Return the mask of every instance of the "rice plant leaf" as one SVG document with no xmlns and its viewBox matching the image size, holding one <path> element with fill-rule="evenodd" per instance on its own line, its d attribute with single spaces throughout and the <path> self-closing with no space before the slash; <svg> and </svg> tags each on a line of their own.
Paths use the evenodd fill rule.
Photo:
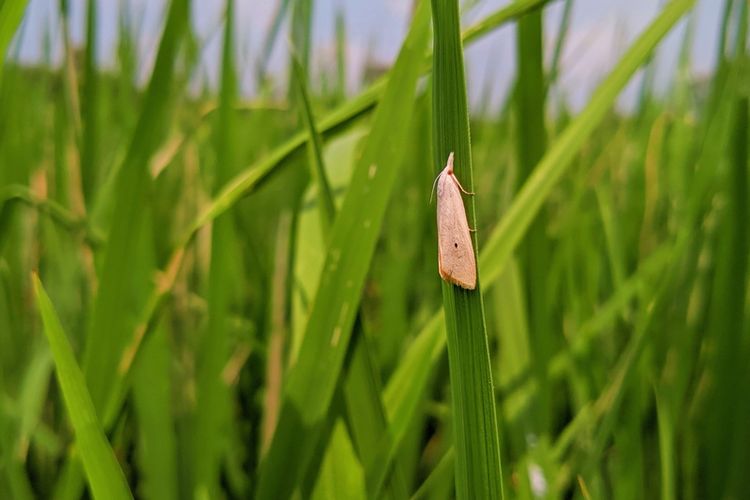
<svg viewBox="0 0 750 500">
<path fill-rule="evenodd" d="M 37 276 L 34 275 L 34 286 L 37 303 L 43 321 L 45 333 L 53 355 L 57 376 L 71 423 L 75 431 L 77 446 L 93 496 L 98 499 L 128 499 L 132 497 L 123 473 L 107 440 L 88 391 L 84 378 L 52 304 Z"/>
<path fill-rule="evenodd" d="M 86 18 L 86 43 L 84 63 L 84 74 L 83 91 L 81 97 L 82 130 L 81 173 L 81 182 L 85 201 L 89 205 L 92 200 L 100 167 L 98 163 L 99 133 L 99 84 L 96 65 L 97 33 L 97 0 L 88 0 Z"/>
<path fill-rule="evenodd" d="M 227 427 L 231 412 L 229 388 L 222 378 L 221 373 L 230 355 L 229 324 L 226 319 L 231 312 L 232 300 L 232 290 L 236 289 L 237 280 L 234 219 L 229 214 L 225 214 L 215 221 L 211 229 L 211 250 L 207 297 L 208 316 L 205 330 L 201 332 L 196 360 L 196 404 L 192 434 L 192 475 L 193 495 L 197 498 L 216 498 L 219 494 L 221 455 L 225 450 Z M 215 186 L 222 186 L 231 176 L 236 165 L 232 137 L 235 132 L 232 109 L 236 96 L 236 78 L 233 55 L 235 0 L 227 0 L 226 8 L 219 104 L 215 139 L 216 161 L 214 166 Z"/>
<path fill-rule="evenodd" d="M 453 427 L 455 435 L 456 463 L 455 473 L 456 495 L 457 499 L 492 499 L 503 498 L 502 479 L 496 409 L 481 287 L 481 274 L 474 290 L 466 290 L 442 280 L 442 287 L 450 370 Z M 433 127 L 435 159 L 438 173 L 449 154 L 455 154 L 455 173 L 468 191 L 474 192 L 467 100 L 458 1 L 433 0 L 434 51 L 433 56 Z M 464 202 L 470 227 L 476 227 L 474 200 L 470 198 Z M 472 238 L 475 255 L 478 241 L 475 233 Z"/>
<path fill-rule="evenodd" d="M 142 479 L 139 490 L 145 498 L 157 498 L 165 500 L 171 500 L 179 498 L 178 464 L 174 417 L 171 405 L 173 390 L 170 374 L 171 352 L 168 344 L 167 329 L 160 325 L 144 347 L 143 354 L 138 365 L 134 368 L 132 398 L 135 416 L 138 422 L 139 438 L 136 444 L 137 463 L 139 467 L 139 475 Z"/>
<path fill-rule="evenodd" d="M 333 227 L 322 278 L 313 304 L 299 356 L 288 377 L 277 427 L 270 447 L 260 466 L 258 498 L 288 498 L 307 465 L 315 446 L 317 432 L 323 425 L 343 363 L 360 297 L 390 193 L 396 179 L 400 155 L 404 145 L 409 117 L 414 107 L 414 94 L 428 35 L 429 6 L 423 1 L 417 11 L 374 118 L 371 131 L 360 159 L 356 165 L 346 197 Z"/>
<path fill-rule="evenodd" d="M 549 393 L 551 389 L 545 374 L 545 367 L 556 345 L 557 330 L 551 326 L 552 312 L 547 295 L 549 270 L 546 265 L 551 259 L 550 243 L 546 235 L 547 216 L 542 210 L 533 220 L 516 252 L 519 258 L 526 294 L 523 300 L 528 301 L 529 345 L 532 355 L 530 359 L 532 370 L 538 390 L 536 397 L 530 401 L 531 407 L 528 416 L 528 431 L 543 436 L 550 431 L 551 410 Z M 536 11 L 518 20 L 517 31 L 517 50 L 518 72 L 514 94 L 515 118 L 517 123 L 516 146 L 519 184 L 525 182 L 543 155 L 547 144 L 547 133 L 545 125 L 546 86 L 543 59 L 543 29 L 542 12 Z"/>
<path fill-rule="evenodd" d="M 307 141 L 308 145 L 308 156 L 311 166 L 312 174 L 318 193 L 317 201 L 324 235 L 327 239 L 330 227 L 333 223 L 336 213 L 333 195 L 326 174 L 326 170 L 323 158 L 323 143 L 313 113 L 308 90 L 306 74 L 298 58 L 293 53 L 292 58 L 293 72 L 301 102 L 301 113 L 309 136 Z"/>
<path fill-rule="evenodd" d="M 379 451 L 385 448 L 382 444 L 389 438 L 385 434 L 387 422 L 381 396 L 381 385 L 363 324 L 361 311 L 358 311 L 354 325 L 355 330 L 350 364 L 343 386 L 344 395 L 350 432 L 362 465 L 365 469 L 368 497 L 376 498 L 380 496 L 379 492 L 386 477 L 388 468 L 375 466 L 380 458 Z M 317 190 L 317 203 L 321 221 L 322 240 L 327 241 L 336 213 L 333 195 L 326 174 L 326 170 L 323 160 L 322 140 L 319 134 L 312 111 L 305 75 L 297 57 L 291 57 L 302 107 L 302 117 L 310 134 L 308 156 Z M 401 479 L 400 470 L 394 470 L 389 485 L 395 498 L 406 498 L 406 490 Z M 329 448 L 329 454 L 336 452 Z M 309 240 L 304 243 L 309 246 Z"/>
</svg>

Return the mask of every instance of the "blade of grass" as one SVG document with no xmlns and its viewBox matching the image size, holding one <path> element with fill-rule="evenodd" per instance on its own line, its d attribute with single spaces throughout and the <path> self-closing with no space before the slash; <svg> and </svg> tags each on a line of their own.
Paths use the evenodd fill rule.
<svg viewBox="0 0 750 500">
<path fill-rule="evenodd" d="M 34 275 L 34 286 L 37 302 L 44 325 L 44 331 L 54 358 L 57 376 L 71 423 L 75 431 L 77 446 L 94 499 L 125 499 L 132 498 L 125 477 L 105 436 L 92 400 L 87 390 L 86 383 L 54 309 L 37 276 Z"/>
<path fill-rule="evenodd" d="M 295 0 L 292 5 L 292 9 L 290 33 L 292 45 L 299 55 L 295 58 L 293 54 L 291 64 L 293 67 L 295 63 L 294 59 L 298 59 L 298 62 L 306 79 L 309 71 L 312 40 L 312 24 L 313 0 Z M 295 82 L 291 78 L 289 91 L 290 101 L 294 102 L 296 97 Z"/>
<path fill-rule="evenodd" d="M 144 348 L 143 356 L 139 360 L 139 365 L 134 368 L 132 399 L 136 418 L 138 423 L 139 435 L 136 445 L 137 461 L 139 468 L 139 491 L 144 497 L 171 500 L 178 498 L 177 450 L 171 402 L 173 390 L 170 369 L 171 355 L 168 343 L 167 330 L 164 325 L 160 325 Z"/>
<path fill-rule="evenodd" d="M 82 188 L 84 199 L 87 205 L 92 201 L 97 181 L 98 168 L 99 118 L 99 85 L 96 64 L 97 34 L 97 0 L 88 0 L 87 4 L 86 33 L 86 43 L 84 61 L 84 82 L 81 100 L 82 126 L 81 177 Z"/>
<path fill-rule="evenodd" d="M 390 192 L 395 181 L 401 150 L 406 139 L 406 128 L 412 108 L 420 61 L 426 48 L 429 9 L 426 2 L 422 2 L 388 82 L 385 93 L 374 118 L 371 132 L 360 160 L 357 164 L 341 210 L 332 229 L 330 243 L 322 278 L 313 304 L 299 356 L 288 377 L 279 419 L 271 445 L 260 467 L 258 498 L 288 498 L 306 468 L 315 444 L 316 432 L 323 426 L 343 362 L 360 296 Z"/>
<path fill-rule="evenodd" d="M 750 248 L 747 224 L 749 212 L 747 203 L 748 187 L 748 131 L 750 124 L 748 109 L 750 103 L 746 88 L 740 88 L 733 99 L 731 139 L 729 145 L 732 151 L 730 171 L 726 177 L 724 188 L 727 194 L 727 206 L 721 224 L 713 289 L 709 326 L 713 340 L 708 369 L 711 375 L 709 431 L 705 437 L 708 443 L 708 491 L 714 492 L 721 497 L 741 494 L 742 487 L 737 481 L 742 474 L 737 468 L 737 462 L 744 447 L 735 438 L 743 432 L 742 426 L 727 426 L 726 422 L 734 422 L 742 407 L 737 395 L 737 382 L 742 379 L 746 368 L 745 349 L 747 345 L 743 329 L 746 306 L 748 255 Z M 738 53 L 735 64 L 743 70 L 746 78 L 748 62 L 744 55 L 746 41 L 747 5 L 743 3 L 739 16 L 741 20 L 736 45 Z"/>
<path fill-rule="evenodd" d="M 494 289 L 489 298 L 494 307 L 497 322 L 499 353 L 496 363 L 496 379 L 498 383 L 498 389 L 502 390 L 518 379 L 524 377 L 528 378 L 532 361 L 527 312 L 525 299 L 526 295 L 524 290 L 520 267 L 514 258 L 501 276 L 499 286 Z M 530 400 L 538 395 L 530 390 L 519 390 L 510 395 L 506 393 L 501 407 L 507 436 L 505 448 L 511 450 L 511 456 L 522 456 L 526 448 L 527 437 L 530 432 L 536 432 L 528 417 L 531 409 Z"/>
<path fill-rule="evenodd" d="M 384 433 L 387 426 L 384 408 L 380 397 L 381 388 L 364 329 L 361 312 L 358 308 L 354 326 L 352 353 L 346 378 L 343 382 L 343 390 L 349 426 L 362 465 L 365 469 L 368 498 L 378 498 L 388 469 L 387 467 L 376 467 L 378 459 L 377 451 L 382 448 L 383 440 L 388 438 Z M 312 176 L 316 185 L 318 194 L 317 199 L 321 221 L 321 230 L 323 241 L 328 241 L 330 237 L 330 228 L 334 223 L 336 212 L 333 196 L 326 174 L 326 169 L 323 160 L 322 141 L 318 132 L 309 98 L 305 75 L 299 61 L 293 56 L 294 72 L 301 102 L 301 112 L 310 136 L 308 152 L 309 161 L 312 167 Z M 395 470 L 388 485 L 389 489 L 388 494 L 395 498 L 406 498 L 406 492 L 399 470 Z"/>
<path fill-rule="evenodd" d="M 532 353 L 531 366 L 539 391 L 531 401 L 527 433 L 544 434 L 550 431 L 551 419 L 550 394 L 551 388 L 545 375 L 546 366 L 555 348 L 555 333 L 551 324 L 551 308 L 547 298 L 548 263 L 551 259 L 550 244 L 545 235 L 547 218 L 542 209 L 530 225 L 518 251 L 526 292 L 525 300 L 529 313 L 529 344 Z M 545 152 L 547 134 L 545 124 L 546 80 L 543 62 L 542 11 L 535 11 L 519 19 L 517 30 L 517 57 L 518 73 L 515 92 L 516 121 L 518 125 L 516 151 L 518 158 L 518 177 L 519 185 L 525 182 Z"/>
<path fill-rule="evenodd" d="M 667 400 L 668 396 L 660 392 L 658 388 L 654 385 L 657 418 L 659 437 L 659 450 L 661 481 L 661 500 L 673 500 L 677 498 L 676 494 L 675 471 L 675 435 L 674 416 L 671 415 L 670 404 Z"/>
<path fill-rule="evenodd" d="M 49 352 L 46 348 L 37 349 L 31 359 L 24 377 L 19 395 L 19 401 L 20 419 L 17 440 L 16 452 L 17 456 L 26 459 L 29 445 L 33 434 L 42 419 L 45 397 L 48 392 L 49 378 L 52 368 L 52 360 Z"/>
<path fill-rule="evenodd" d="M 455 436 L 456 462 L 455 482 L 457 499 L 492 499 L 503 498 L 502 480 L 497 422 L 492 375 L 480 282 L 478 278 L 476 289 L 469 292 L 442 280 L 442 287 L 450 368 L 451 392 L 453 408 L 452 420 Z M 473 181 L 467 100 L 461 39 L 458 1 L 433 0 L 434 49 L 433 90 L 434 150 L 438 173 L 442 168 L 442 163 L 451 153 L 455 154 L 456 173 L 468 191 L 473 191 Z M 465 203 L 470 227 L 477 227 L 473 198 Z M 478 241 L 475 233 L 472 238 L 475 255 Z"/>
<path fill-rule="evenodd" d="M 297 221 L 293 221 L 293 216 L 289 211 L 285 211 L 279 219 L 276 240 L 276 246 L 274 258 L 274 272 L 270 286 L 271 304 L 271 330 L 268 335 L 265 374 L 265 387 L 263 419 L 261 426 L 261 434 L 260 455 L 264 455 L 271 441 L 278 416 L 283 386 L 283 373 L 285 362 L 285 352 L 289 343 L 291 287 L 292 261 L 296 256 L 294 251 L 295 237 L 294 233 L 298 225 Z"/>
<path fill-rule="evenodd" d="M 306 73 L 298 58 L 292 55 L 292 65 L 294 77 L 300 97 L 302 117 L 308 132 L 308 155 L 312 177 L 316 185 L 318 192 L 317 198 L 321 221 L 321 226 L 323 234 L 326 239 L 335 218 L 336 212 L 333 196 L 326 174 L 323 158 L 323 143 L 314 118 L 308 90 Z"/>
<path fill-rule="evenodd" d="M 207 325 L 201 336 L 196 357 L 196 405 L 194 417 L 192 457 L 192 472 L 193 495 L 197 498 L 216 498 L 220 491 L 220 466 L 222 454 L 225 450 L 227 422 L 230 418 L 230 396 L 227 384 L 222 380 L 221 373 L 230 355 L 229 324 L 226 318 L 231 313 L 232 294 L 237 282 L 234 245 L 237 240 L 232 214 L 227 213 L 216 219 L 212 225 L 210 267 L 208 281 L 207 306 Z M 227 0 L 226 4 L 219 104 L 214 142 L 216 161 L 214 168 L 214 185 L 217 189 L 230 179 L 236 164 L 232 137 L 234 133 L 233 108 L 236 97 L 236 78 L 233 55 L 234 45 L 234 0 Z"/>
</svg>

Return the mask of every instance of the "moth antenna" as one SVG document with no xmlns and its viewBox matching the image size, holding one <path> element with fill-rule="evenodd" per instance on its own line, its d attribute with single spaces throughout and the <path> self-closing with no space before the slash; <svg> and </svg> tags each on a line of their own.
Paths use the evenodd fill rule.
<svg viewBox="0 0 750 500">
<path fill-rule="evenodd" d="M 442 170 L 435 179 L 432 186 L 431 193 L 430 197 L 429 204 L 431 204 L 433 196 L 433 195 L 435 191 L 436 184 L 442 174 Z"/>
</svg>

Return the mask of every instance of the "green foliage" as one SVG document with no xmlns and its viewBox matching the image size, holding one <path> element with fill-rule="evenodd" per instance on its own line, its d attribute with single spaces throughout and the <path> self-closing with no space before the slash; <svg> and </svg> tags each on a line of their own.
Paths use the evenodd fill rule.
<svg viewBox="0 0 750 500">
<path fill-rule="evenodd" d="M 498 431 L 483 301 L 481 294 L 481 273 L 475 290 L 468 291 L 443 281 L 442 287 L 448 350 L 449 355 L 453 426 L 456 452 L 456 497 L 460 499 L 491 499 L 503 497 Z M 433 112 L 434 160 L 437 174 L 443 169 L 442 162 L 451 154 L 455 155 L 455 174 L 470 193 L 474 191 L 468 110 L 460 29 L 458 2 L 433 0 L 434 45 L 432 82 L 433 88 Z M 473 200 L 467 200 L 465 204 L 470 227 L 477 227 Z M 475 233 L 472 238 L 475 255 L 478 241 Z"/>
<path fill-rule="evenodd" d="M 56 313 L 38 277 L 34 276 L 34 285 L 37 303 L 43 321 L 44 329 L 55 362 L 57 377 L 69 417 L 75 432 L 76 446 L 80 454 L 92 493 L 95 498 L 127 499 L 132 498 L 123 474 L 103 431 L 101 423 L 97 417 L 93 402 L 88 392 L 83 374 L 76 362 L 73 350 L 66 337 Z"/>
<path fill-rule="evenodd" d="M 321 60 L 317 45 L 319 2 L 278 0 L 252 68 L 236 48 L 243 40 L 233 0 L 228 0 L 217 37 L 201 40 L 190 27 L 190 1 L 172 0 L 165 10 L 157 56 L 145 86 L 139 88 L 141 19 L 124 6 L 118 14 L 117 64 L 101 69 L 95 56 L 102 38 L 101 2 L 89 0 L 79 62 L 66 2 L 62 2 L 62 66 L 23 67 L 11 53 L 0 70 L 0 498 L 451 498 L 742 498 L 747 492 L 750 333 L 748 204 L 748 3 L 737 0 L 718 1 L 717 64 L 713 74 L 693 77 L 694 0 L 670 0 L 620 55 L 577 113 L 563 99 L 572 37 L 567 36 L 579 2 L 565 0 L 559 27 L 546 25 L 548 0 L 514 0 L 462 30 L 461 1 L 417 1 L 394 66 L 353 97 L 347 97 L 347 44 L 352 38 L 342 10 L 328 12 L 332 51 Z M 477 291 L 465 291 L 441 281 L 437 273 L 435 213 L 429 187 L 452 151 L 457 175 L 473 196 L 464 197 L 479 263 Z M 465 48 L 510 23 L 517 28 L 515 88 L 496 109 L 486 92 L 471 109 L 464 63 Z M 6 56 L 20 27 L 26 1 L 0 0 L 0 54 Z M 205 42 L 221 40 L 218 86 L 195 89 Z M 659 54 L 664 40 L 685 19 L 679 61 L 671 68 Z M 617 98 L 639 70 L 645 71 L 634 108 L 617 109 Z M 271 53 L 281 51 L 291 68 L 282 82 L 268 69 Z M 657 75 L 672 75 L 666 93 L 656 88 Z M 255 95 L 242 94 L 246 78 L 255 78 Z M 56 49 L 50 32 L 47 63 Z"/>
</svg>

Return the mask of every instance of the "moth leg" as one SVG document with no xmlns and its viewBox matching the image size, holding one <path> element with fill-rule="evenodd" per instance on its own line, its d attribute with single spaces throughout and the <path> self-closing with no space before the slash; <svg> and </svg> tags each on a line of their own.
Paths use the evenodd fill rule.
<svg viewBox="0 0 750 500">
<path fill-rule="evenodd" d="M 455 175 L 453 175 L 453 177 L 460 190 L 465 194 L 468 195 L 475 195 L 475 193 L 473 192 L 469 192 L 463 188 L 463 187 L 460 183 Z"/>
</svg>

